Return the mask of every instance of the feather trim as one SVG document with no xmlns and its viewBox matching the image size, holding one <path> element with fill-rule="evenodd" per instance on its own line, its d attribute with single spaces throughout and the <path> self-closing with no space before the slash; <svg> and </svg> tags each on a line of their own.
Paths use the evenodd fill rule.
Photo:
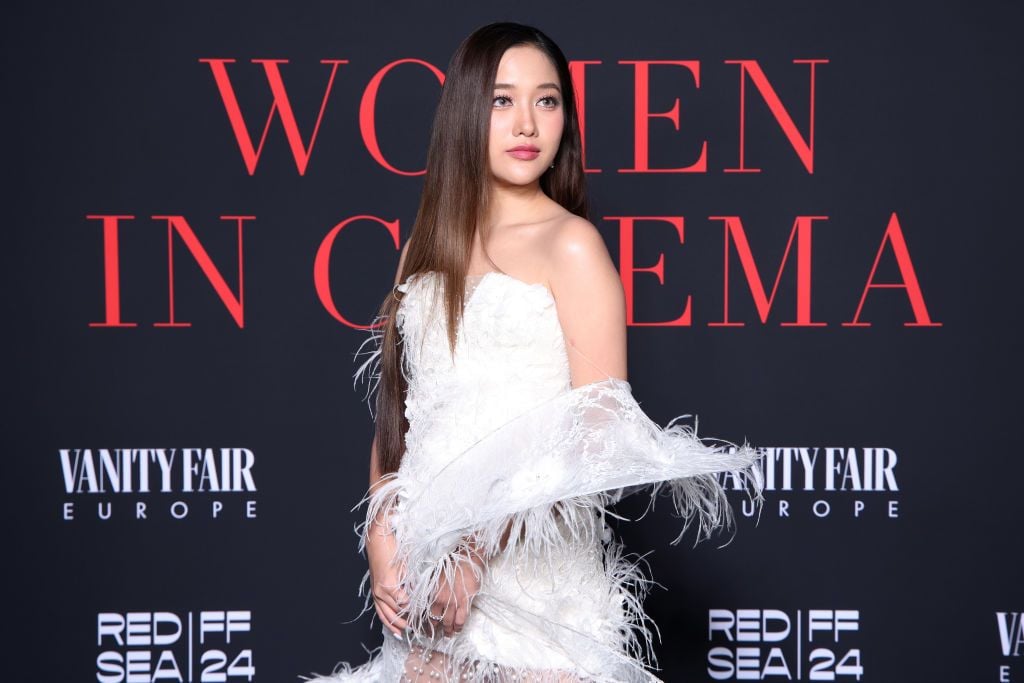
<svg viewBox="0 0 1024 683">
<path fill-rule="evenodd" d="M 741 484 L 752 501 L 763 505 L 763 481 L 757 449 L 720 440 L 717 446 L 697 437 L 696 430 L 674 418 L 664 430 L 650 420 L 637 404 L 627 381 L 610 378 L 567 391 L 513 418 L 425 476 L 405 463 L 430 454 L 407 454 L 401 471 L 383 477 L 353 510 L 367 503 L 366 521 L 355 527 L 364 553 L 370 519 L 386 519 L 397 540 L 396 562 L 402 567 L 401 584 L 408 597 L 406 639 L 401 642 L 386 636 L 381 657 L 394 661 L 387 665 L 370 663 L 329 680 L 369 680 L 375 665 L 393 671 L 417 642 L 443 653 L 445 675 L 457 680 L 492 681 L 495 670 L 502 672 L 503 680 L 565 680 L 567 673 L 586 681 L 658 680 L 645 669 L 656 664 L 642 601 L 651 584 L 638 560 L 633 562 L 611 538 L 605 516 L 619 517 L 608 509 L 627 495 L 650 488 L 652 508 L 659 492 L 667 488 L 684 528 L 672 543 L 678 543 L 692 522 L 698 521 L 697 544 L 716 529 L 733 527 L 732 510 L 719 477 L 728 474 Z M 528 577 L 549 575 L 559 580 L 551 559 L 600 547 L 608 604 L 598 622 L 578 627 L 561 618 L 552 619 L 486 586 L 484 569 L 469 563 L 482 586 L 472 605 L 492 624 L 506 624 L 526 652 L 534 640 L 546 649 L 549 662 L 488 662 L 466 634 L 450 639 L 428 636 L 433 630 L 427 615 L 442 581 L 453 582 L 461 561 L 468 559 L 470 546 L 491 561 L 503 552 L 514 559 L 517 574 Z M 367 591 L 367 610 L 373 596 Z"/>
<path fill-rule="evenodd" d="M 381 327 L 388 321 L 385 316 L 377 315 L 368 328 L 362 328 L 369 334 L 359 345 L 353 356 L 357 362 L 361 354 L 366 355 L 366 359 L 360 364 L 353 376 L 353 389 L 358 381 L 365 381 L 368 386 L 365 394 L 361 400 L 366 400 L 371 418 L 374 418 L 373 403 L 371 397 L 376 391 L 381 380 L 380 361 L 382 352 L 383 334 Z M 369 344 L 371 349 L 364 351 L 364 349 Z"/>
</svg>

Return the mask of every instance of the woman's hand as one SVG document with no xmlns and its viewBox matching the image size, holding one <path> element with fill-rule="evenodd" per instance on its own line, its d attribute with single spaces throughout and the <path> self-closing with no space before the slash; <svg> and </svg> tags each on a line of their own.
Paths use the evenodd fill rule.
<svg viewBox="0 0 1024 683">
<path fill-rule="evenodd" d="M 481 582 L 476 573 L 482 574 L 485 567 L 485 561 L 472 544 L 468 543 L 457 551 L 455 567 L 451 581 L 442 575 L 439 585 L 438 591 L 428 613 L 428 621 L 433 627 L 441 626 L 444 635 L 449 637 L 461 632 L 468 617 L 472 600 L 479 591 Z"/>
<path fill-rule="evenodd" d="M 395 561 L 397 541 L 392 531 L 384 525 L 374 522 L 370 526 L 365 545 L 369 566 L 371 581 L 371 593 L 374 600 L 376 611 L 382 622 L 388 626 L 396 636 L 401 637 L 408 624 L 402 616 L 409 598 L 399 584 L 405 569 Z"/>
</svg>

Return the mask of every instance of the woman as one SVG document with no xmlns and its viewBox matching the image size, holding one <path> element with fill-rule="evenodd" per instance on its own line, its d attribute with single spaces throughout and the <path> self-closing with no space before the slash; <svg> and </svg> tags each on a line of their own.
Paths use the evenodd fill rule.
<svg viewBox="0 0 1024 683">
<path fill-rule="evenodd" d="M 608 507 L 629 493 L 649 487 L 652 499 L 664 483 L 685 520 L 700 519 L 700 538 L 733 519 L 718 476 L 730 471 L 761 502 L 761 477 L 754 448 L 711 447 L 682 425 L 657 426 L 639 409 L 626 378 L 625 294 L 603 241 L 587 217 L 579 125 L 567 61 L 557 46 L 539 30 L 517 24 L 497 23 L 480 28 L 465 40 L 451 60 L 434 121 L 422 199 L 411 236 L 402 251 L 392 295 L 383 303 L 370 338 L 375 349 L 355 374 L 372 376 L 376 408 L 367 517 L 359 533 L 369 563 L 370 597 L 389 637 L 371 660 L 356 669 L 343 662 L 326 681 L 470 680 L 475 681 L 658 681 L 646 668 L 654 660 L 642 602 L 649 582 L 638 563 L 627 560 L 605 521 Z"/>
</svg>

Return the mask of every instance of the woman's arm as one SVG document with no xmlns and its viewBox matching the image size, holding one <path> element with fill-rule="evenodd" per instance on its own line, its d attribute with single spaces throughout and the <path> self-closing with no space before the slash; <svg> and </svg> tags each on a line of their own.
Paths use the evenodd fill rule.
<svg viewBox="0 0 1024 683">
<path fill-rule="evenodd" d="M 380 464 L 380 458 L 377 447 L 378 438 L 376 430 L 371 444 L 369 484 L 369 488 L 372 493 L 375 490 L 382 476 Z M 407 240 L 401 249 L 399 261 L 394 278 L 393 286 L 397 286 L 400 282 L 409 242 Z M 377 517 L 373 521 L 373 526 L 377 526 L 384 522 L 379 513 Z M 389 528 L 385 525 L 380 529 L 376 529 L 381 533 L 389 533 Z"/>
<path fill-rule="evenodd" d="M 575 216 L 563 223 L 552 242 L 549 270 L 549 282 L 556 300 L 558 315 L 566 342 L 572 384 L 574 388 L 610 377 L 627 380 L 627 364 L 625 296 L 619 275 L 598 230 L 588 220 Z"/>
<path fill-rule="evenodd" d="M 382 477 L 380 469 L 380 459 L 377 447 L 378 438 L 375 432 L 371 445 L 370 454 L 369 492 L 374 493 Z M 378 511 L 377 515 L 371 522 L 371 532 L 378 535 L 391 534 L 390 526 L 386 523 L 386 519 L 384 518 L 386 506 L 382 506 Z"/>
<path fill-rule="evenodd" d="M 400 585 L 401 575 L 405 568 L 394 565 L 394 560 L 397 548 L 397 541 L 388 518 L 390 506 L 382 506 L 374 518 L 368 521 L 365 536 L 365 546 L 371 577 L 371 589 L 377 613 L 381 620 L 388 625 L 397 638 L 401 638 L 401 631 L 409 625 L 402 615 L 407 597 Z M 375 430 L 370 450 L 369 487 L 371 494 L 375 492 L 383 476 L 381 469 L 378 448 L 378 436 Z M 401 252 L 394 284 L 399 284 L 402 269 L 407 249 L 408 241 Z"/>
</svg>

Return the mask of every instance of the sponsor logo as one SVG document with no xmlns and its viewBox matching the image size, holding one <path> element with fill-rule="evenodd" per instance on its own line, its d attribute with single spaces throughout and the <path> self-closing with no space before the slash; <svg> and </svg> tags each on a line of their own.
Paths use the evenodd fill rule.
<svg viewBox="0 0 1024 683">
<path fill-rule="evenodd" d="M 708 609 L 708 632 L 707 675 L 715 681 L 750 680 L 781 681 L 860 680 L 864 673 L 861 649 L 858 645 L 860 610 L 813 609 L 790 611 L 775 609 Z"/>
<path fill-rule="evenodd" d="M 884 519 L 899 518 L 899 489 L 896 470 L 898 459 L 895 449 L 883 447 L 762 447 L 761 465 L 764 475 L 765 504 L 763 512 L 784 519 L 799 516 L 825 518 L 837 513 L 859 518 L 869 514 Z M 744 490 L 744 481 L 731 473 L 722 473 L 725 489 Z M 741 509 L 745 517 L 757 516 L 757 509 L 750 500 L 744 500 Z"/>
<path fill-rule="evenodd" d="M 1001 658 L 1008 659 L 1024 656 L 1024 613 L 1018 612 L 996 612 L 996 618 Z M 1011 683 L 1015 680 L 1012 676 L 1012 669 L 1018 660 L 1012 660 L 1008 663 L 1000 663 L 998 669 L 998 683 Z"/>
<path fill-rule="evenodd" d="M 85 517 L 94 517 L 99 520 L 124 519 L 146 520 L 158 516 L 180 520 L 199 513 L 215 520 L 229 515 L 234 519 L 254 519 L 256 515 L 256 487 L 254 475 L 255 455 L 249 448 L 123 448 L 106 449 L 71 448 L 58 450 L 59 470 L 65 498 L 61 511 L 63 521 L 72 521 Z"/>
<path fill-rule="evenodd" d="M 252 628 L 252 612 L 248 610 L 205 610 L 179 614 L 171 612 L 102 612 L 97 615 L 97 637 L 96 680 L 100 683 L 136 683 L 166 680 L 190 683 L 241 680 L 251 681 L 256 674 L 252 647 L 246 647 Z"/>
</svg>

